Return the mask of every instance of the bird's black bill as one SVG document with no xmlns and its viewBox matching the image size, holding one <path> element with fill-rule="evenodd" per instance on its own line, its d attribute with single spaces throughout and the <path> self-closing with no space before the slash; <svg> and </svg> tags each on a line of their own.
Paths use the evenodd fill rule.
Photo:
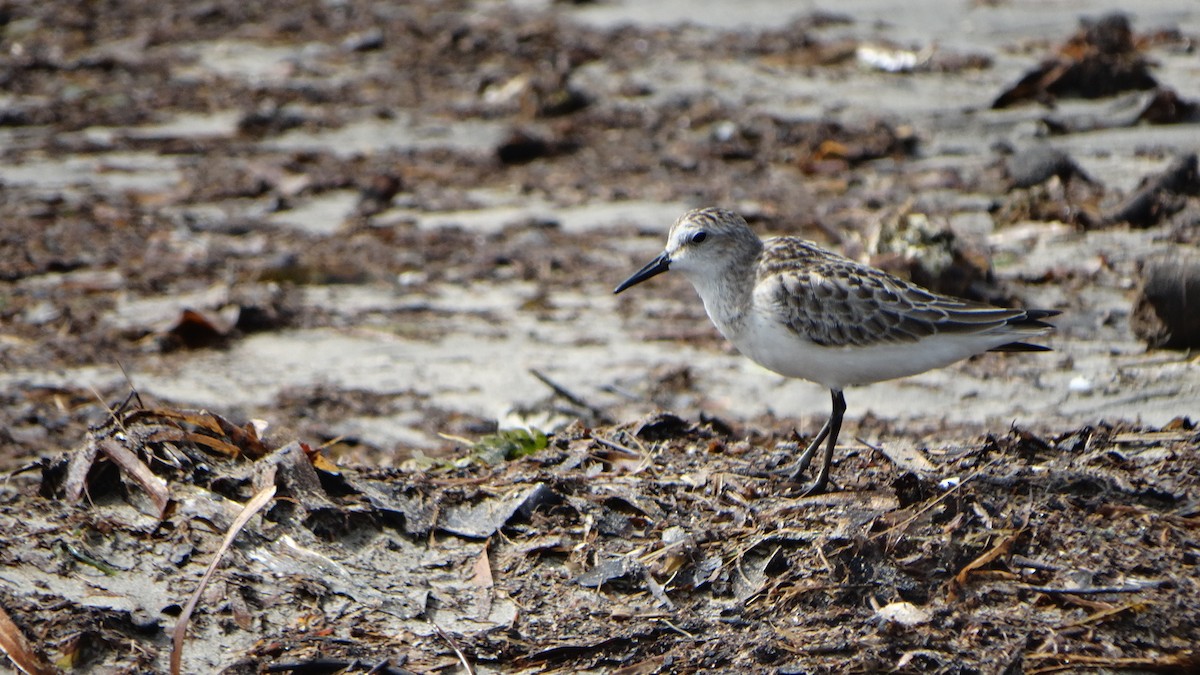
<svg viewBox="0 0 1200 675">
<path fill-rule="evenodd" d="M 614 294 L 618 294 L 624 290 L 639 283 L 664 272 L 668 271 L 670 264 L 670 260 L 666 253 L 664 252 L 641 269 L 623 282 L 614 290 Z"/>
</svg>

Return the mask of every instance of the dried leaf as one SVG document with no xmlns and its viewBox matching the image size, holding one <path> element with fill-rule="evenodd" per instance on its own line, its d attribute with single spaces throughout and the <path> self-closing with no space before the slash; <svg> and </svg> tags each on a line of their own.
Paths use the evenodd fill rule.
<svg viewBox="0 0 1200 675">
<path fill-rule="evenodd" d="M 332 460 L 319 451 L 308 454 L 314 469 L 325 473 L 334 474 L 340 474 L 341 468 Z"/>
<path fill-rule="evenodd" d="M 487 549 L 485 545 L 473 566 L 472 583 L 477 586 L 489 589 L 493 587 L 493 578 L 490 567 L 490 563 Z"/>
<path fill-rule="evenodd" d="M 486 619 L 491 612 L 494 598 L 494 585 L 486 544 L 473 565 L 471 584 L 479 588 L 476 597 L 475 616 L 481 619 Z"/>
<path fill-rule="evenodd" d="M 186 431 L 181 434 L 181 440 L 185 440 L 202 447 L 216 452 L 227 457 L 234 458 L 240 456 L 241 452 L 237 447 L 221 439 L 199 433 L 187 432 Z"/>
<path fill-rule="evenodd" d="M 183 347 L 189 349 L 209 347 L 222 344 L 228 337 L 232 326 L 226 322 L 210 320 L 207 316 L 193 310 L 187 309 L 182 312 L 177 321 L 167 332 L 167 347 Z"/>
<path fill-rule="evenodd" d="M 3 607 L 0 607 L 0 648 L 18 669 L 30 675 L 51 675 L 60 671 L 43 661 Z"/>
</svg>

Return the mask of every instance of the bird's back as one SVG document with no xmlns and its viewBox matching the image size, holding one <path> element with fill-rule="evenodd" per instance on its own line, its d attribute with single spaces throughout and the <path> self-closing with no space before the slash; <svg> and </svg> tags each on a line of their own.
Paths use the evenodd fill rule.
<svg viewBox="0 0 1200 675">
<path fill-rule="evenodd" d="M 1043 334 L 1052 327 L 1040 320 L 1055 315 L 1058 311 L 1003 308 L 935 293 L 881 270 L 852 261 L 807 241 L 792 237 L 780 237 L 766 241 L 757 273 L 754 295 L 755 304 L 764 305 L 797 333 L 822 346 L 864 346 L 879 343 L 918 342 L 935 334 L 1006 335 L 1016 339 Z"/>
</svg>

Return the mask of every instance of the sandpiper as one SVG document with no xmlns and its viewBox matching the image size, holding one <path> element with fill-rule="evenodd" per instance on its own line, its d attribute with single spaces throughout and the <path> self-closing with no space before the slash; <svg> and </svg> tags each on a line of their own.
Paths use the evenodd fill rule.
<svg viewBox="0 0 1200 675">
<path fill-rule="evenodd" d="M 831 461 L 845 410 L 844 388 L 922 373 L 986 351 L 1049 351 L 1047 347 L 1021 342 L 1053 330 L 1043 319 L 1060 314 L 1056 310 L 1007 309 L 937 294 L 883 271 L 853 261 L 797 237 L 758 238 L 739 214 L 715 207 L 688 211 L 671 227 L 665 251 L 614 289 L 615 294 L 671 269 L 680 272 L 694 285 L 714 326 L 745 356 L 780 375 L 813 381 L 831 389 L 832 414 L 789 472 L 788 481 L 799 482 L 822 442 L 826 441 L 820 472 L 806 494 L 818 494 L 827 488 Z"/>
</svg>

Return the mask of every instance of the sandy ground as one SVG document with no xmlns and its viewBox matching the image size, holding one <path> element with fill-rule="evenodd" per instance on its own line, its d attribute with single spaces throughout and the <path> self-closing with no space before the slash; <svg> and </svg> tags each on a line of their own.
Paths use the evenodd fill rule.
<svg viewBox="0 0 1200 675">
<path fill-rule="evenodd" d="M 273 10 L 222 2 L 100 8 L 53 2 L 16 6 L 4 14 L 0 108 L 0 468 L 16 470 L 86 446 L 132 386 L 148 408 L 207 409 L 238 423 L 263 419 L 273 442 L 301 441 L 353 470 L 429 467 L 464 456 L 466 443 L 511 425 L 539 426 L 567 454 L 591 437 L 617 438 L 660 409 L 688 421 L 656 444 L 652 433 L 633 448 L 664 473 L 653 484 L 692 480 L 691 454 L 719 439 L 753 458 L 711 457 L 713 473 L 744 473 L 741 462 L 779 462 L 779 442 L 815 430 L 827 413 L 828 393 L 816 385 L 782 379 L 744 360 L 720 340 L 686 281 L 666 275 L 615 298 L 610 289 L 660 250 L 669 223 L 690 206 L 717 204 L 741 210 L 761 234 L 801 234 L 850 255 L 979 299 L 1063 310 L 1048 354 L 981 357 L 944 370 L 852 390 L 836 475 L 846 490 L 896 492 L 893 467 L 862 444 L 931 456 L 918 505 L 973 452 L 1055 461 L 1021 445 L 1024 432 L 1057 449 L 1088 429 L 1088 452 L 1133 446 L 1157 454 L 1120 467 L 1119 495 L 1143 468 L 1196 453 L 1191 424 L 1200 409 L 1200 367 L 1188 351 L 1149 349 L 1130 322 L 1147 261 L 1200 255 L 1200 211 L 1194 183 L 1148 223 L 1109 219 L 1142 184 L 1200 145 L 1194 113 L 1168 125 L 1135 122 L 1159 92 L 1170 89 L 1185 103 L 1200 100 L 1200 13 L 1191 2 L 1146 2 L 1128 15 L 1138 47 L 1121 63 L 1142 63 L 1159 85 L 1091 98 L 1043 93 L 999 110 L 991 104 L 1041 63 L 1079 54 L 1062 46 L 1081 24 L 1122 7 L 1105 2 L 819 3 L 552 3 L 305 3 Z M 555 642 L 550 628 L 521 632 L 506 614 L 450 631 L 464 640 L 503 626 L 527 647 L 497 651 L 475 642 L 472 658 L 504 671 Z M 1195 484 L 1137 487 L 1122 508 L 1150 508 L 1170 532 L 1194 526 Z M 214 623 L 196 641 L 197 671 L 227 667 L 291 616 L 276 614 L 224 644 Z M 29 576 L 34 561 L 7 548 L 0 606 L 30 602 L 29 583 L 72 607 L 84 590 Z M 28 535 L 18 515 L 38 494 L 64 496 L 55 479 L 26 471 L 1 487 L 6 543 Z M 667 542 L 673 518 L 703 504 L 636 493 L 632 510 L 658 509 L 642 531 L 606 533 L 636 549 L 640 536 Z M 145 656 L 121 656 L 129 632 L 95 641 L 84 662 L 128 669 L 162 668 L 163 634 L 150 631 Z M 828 553 L 910 506 L 885 500 L 815 541 Z M 1023 159 L 1049 147 L 1063 152 L 1076 171 L 1013 186 Z M 493 493 L 546 481 L 537 468 L 476 468 L 454 480 L 495 481 Z M 1176 540 L 1151 575 L 1194 578 L 1195 530 Z M 897 597 L 879 592 L 827 598 L 822 607 L 862 619 Z M 194 582 L 196 562 L 137 610 L 157 616 Z M 614 548 L 572 553 L 558 583 L 599 567 Z M 50 617 L 16 612 L 21 626 L 41 625 L 48 655 L 69 651 Z M 554 520 L 551 551 L 585 542 L 590 526 Z M 436 639 L 412 653 L 419 670 L 455 667 Z M 1004 490 L 1019 489 L 996 478 L 972 503 L 997 519 Z M 626 661 L 552 660 L 556 667 L 607 669 L 660 655 L 632 649 Z M 414 599 L 396 626 L 455 615 Z M 896 666 L 903 650 L 850 659 L 849 671 Z M 925 592 L 898 596 L 928 607 L 952 573 L 924 577 Z M 757 647 L 750 640 L 713 660 L 713 668 L 745 665 Z M 802 569 L 798 540 L 759 570 Z M 953 573 L 1003 537 L 988 526 L 987 544 L 956 550 Z M 555 498 L 589 518 L 581 493 L 550 481 Z M 1077 488 L 1035 481 L 1041 508 Z M 795 651 L 752 657 L 757 668 L 786 670 Z M 1104 500 L 1072 504 L 1086 530 Z M 479 545 L 465 539 L 450 563 L 479 560 Z M 865 557 L 891 570 L 902 553 L 874 549 Z M 213 488 L 191 473 L 170 477 L 207 496 Z M 73 523 L 81 511 L 53 500 L 54 517 Z M 757 551 L 767 533 L 751 528 L 736 535 Z M 710 619 L 728 609 L 701 603 L 687 610 Z M 1104 556 L 1080 531 L 1064 541 Z M 1157 603 L 1164 608 L 1189 586 L 1177 582 Z M 559 473 L 587 480 L 582 459 Z M 772 490 L 757 483 L 738 498 L 758 499 Z M 274 658 L 260 651 L 246 662 L 252 671 Z M 395 539 L 432 537 L 433 524 Z M 1049 649 L 1013 644 L 1006 656 Z M 1004 511 L 1015 533 L 1029 519 Z M 1108 654 L 1147 655 L 1126 644 Z M 1167 635 L 1156 654 L 1178 653 Z M 244 502 L 248 491 L 215 492 Z M 1189 628 L 1149 621 L 1169 633 Z M 650 566 L 658 585 L 671 574 Z M 969 640 L 945 653 L 969 653 Z"/>
</svg>

